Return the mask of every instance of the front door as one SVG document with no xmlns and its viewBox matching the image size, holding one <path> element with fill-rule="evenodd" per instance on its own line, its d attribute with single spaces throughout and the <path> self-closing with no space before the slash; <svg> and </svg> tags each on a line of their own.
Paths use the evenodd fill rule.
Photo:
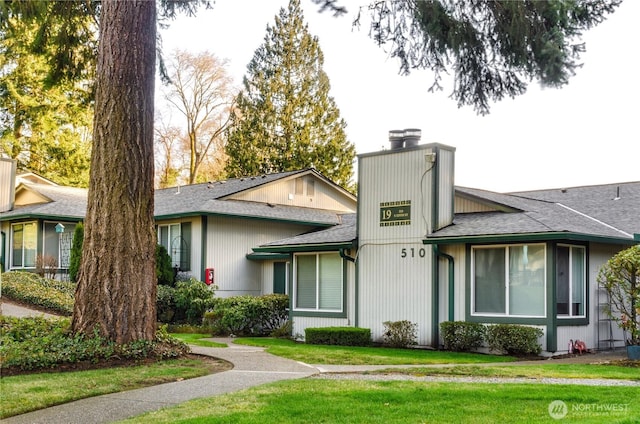
<svg viewBox="0 0 640 424">
<path fill-rule="evenodd" d="M 275 262 L 273 268 L 273 293 L 278 294 L 286 294 L 286 289 L 287 271 L 286 262 Z"/>
</svg>

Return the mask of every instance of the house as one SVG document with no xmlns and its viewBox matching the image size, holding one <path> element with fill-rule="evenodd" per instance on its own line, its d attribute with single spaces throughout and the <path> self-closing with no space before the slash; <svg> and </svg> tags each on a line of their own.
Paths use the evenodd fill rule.
<svg viewBox="0 0 640 424">
<path fill-rule="evenodd" d="M 454 147 L 438 144 L 417 145 L 413 133 L 404 147 L 393 135 L 392 144 L 400 147 L 359 156 L 359 186 L 357 218 L 348 216 L 341 225 L 309 234 L 263 244 L 255 248 L 255 252 L 289 254 L 292 262 L 289 284 L 294 334 L 302 335 L 307 327 L 347 325 L 370 328 L 374 339 L 381 339 L 385 321 L 410 320 L 418 325 L 418 344 L 440 347 L 439 324 L 445 321 L 463 320 L 487 324 L 508 323 L 540 327 L 545 332 L 540 342 L 546 354 L 566 353 L 569 340 L 582 339 L 590 349 L 624 346 L 623 334 L 607 320 L 602 308 L 607 300 L 598 288 L 597 275 L 603 264 L 617 252 L 640 241 L 640 182 L 503 194 L 454 186 Z"/>
<path fill-rule="evenodd" d="M 252 248 L 263 243 L 337 225 L 342 222 L 342 214 L 355 213 L 357 200 L 354 195 L 333 183 L 311 168 L 303 170 L 157 190 L 155 196 L 155 213 L 158 242 L 167 249 L 175 269 L 202 281 L 209 275 L 218 295 L 223 296 L 285 292 L 288 269 L 286 265 L 287 258 L 277 254 L 254 254 Z M 5 270 L 36 270 L 38 256 L 45 255 L 55 258 L 62 273 L 68 268 L 71 242 L 76 224 L 84 219 L 87 205 L 87 190 L 60 186 L 33 178 L 20 181 L 11 194 L 12 183 L 4 184 L 5 207 L 0 213 L 0 229 L 1 233 L 0 262 Z M 4 159 L 0 164 L 5 166 L 4 182 L 12 181 L 10 169 L 15 176 L 15 165 Z"/>
<path fill-rule="evenodd" d="M 607 301 L 597 284 L 598 269 L 617 252 L 640 241 L 640 182 L 522 192 L 505 194 L 454 185 L 455 148 L 437 143 L 420 145 L 418 130 L 392 132 L 392 149 L 359 155 L 359 199 L 311 169 L 157 190 L 155 212 L 159 243 L 167 248 L 175 268 L 201 280 L 212 280 L 220 297 L 244 294 L 289 293 L 294 335 L 302 337 L 306 328 L 325 326 L 353 326 L 371 328 L 373 339 L 381 339 L 385 321 L 408 320 L 418 325 L 418 345 L 440 347 L 439 324 L 445 321 L 462 320 L 487 324 L 510 323 L 540 327 L 545 334 L 540 341 L 546 354 L 566 353 L 568 340 L 582 339 L 590 349 L 623 346 L 624 335 L 604 317 L 603 306 Z M 87 193 L 62 187 L 24 182 L 16 186 L 13 206 L 0 213 L 2 236 L 2 263 L 9 269 L 32 269 L 36 253 L 58 254 L 62 265 L 66 241 L 60 240 L 56 251 L 55 225 L 62 223 L 66 231 L 84 217 Z"/>
</svg>

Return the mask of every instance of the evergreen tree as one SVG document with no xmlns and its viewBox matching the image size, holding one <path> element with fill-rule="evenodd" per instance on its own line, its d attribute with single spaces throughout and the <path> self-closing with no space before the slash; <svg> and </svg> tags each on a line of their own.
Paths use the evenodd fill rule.
<svg viewBox="0 0 640 424">
<path fill-rule="evenodd" d="M 31 47 L 38 35 L 38 24 L 12 19 L 13 33 L 0 32 L 0 152 L 18 161 L 20 167 L 34 171 L 61 184 L 86 187 L 88 183 L 91 133 L 93 108 L 91 100 L 90 79 L 75 81 L 63 81 L 54 85 L 49 84 L 49 65 L 46 55 L 32 53 Z M 51 20 L 50 26 L 61 26 L 61 18 Z M 56 46 L 47 46 L 51 51 Z"/>
<path fill-rule="evenodd" d="M 81 260 L 82 256 L 82 248 L 84 237 L 84 226 L 82 222 L 79 222 L 75 227 L 70 254 L 69 271 L 69 277 L 72 282 L 76 283 Z"/>
<path fill-rule="evenodd" d="M 346 138 L 345 129 L 346 125 L 333 98 L 329 96 L 330 85 L 328 76 L 323 70 L 324 57 L 317 38 L 310 34 L 304 20 L 299 0 L 291 0 L 287 9 L 281 9 L 273 27 L 268 26 L 264 42 L 256 51 L 247 69 L 248 73 L 243 82 L 244 87 L 237 99 L 237 106 L 232 118 L 233 124 L 229 132 L 226 149 L 229 159 L 226 170 L 231 177 L 286 171 L 313 167 L 338 184 L 348 188 L 352 176 L 355 148 Z"/>
</svg>

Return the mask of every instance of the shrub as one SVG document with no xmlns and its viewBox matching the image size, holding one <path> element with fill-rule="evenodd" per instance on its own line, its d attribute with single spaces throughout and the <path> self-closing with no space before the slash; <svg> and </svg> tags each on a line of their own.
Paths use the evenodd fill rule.
<svg viewBox="0 0 640 424">
<path fill-rule="evenodd" d="M 309 328 L 305 329 L 305 340 L 307 344 L 331 345 L 352 346 L 367 346 L 371 344 L 371 334 L 370 329 L 351 327 L 325 327 L 321 328 Z"/>
<path fill-rule="evenodd" d="M 173 293 L 173 301 L 175 305 L 175 312 L 173 318 L 173 322 L 186 322 L 190 324 L 197 325 L 201 324 L 206 311 L 214 306 L 214 291 L 204 283 L 193 278 L 187 281 L 181 281 L 177 283 Z"/>
<path fill-rule="evenodd" d="M 50 255 L 45 255 L 37 254 L 36 259 L 35 272 L 41 277 L 49 279 L 55 279 L 57 271 L 58 266 L 57 259 Z"/>
<path fill-rule="evenodd" d="M 159 285 L 175 286 L 175 277 L 174 270 L 171 265 L 171 258 L 167 252 L 166 248 L 163 246 L 158 244 L 155 251 L 156 263 L 156 272 L 158 286 Z"/>
<path fill-rule="evenodd" d="M 115 359 L 173 358 L 181 356 L 188 352 L 188 347 L 182 342 L 169 336 L 164 327 L 159 330 L 154 341 L 146 341 L 142 340 L 120 345 L 106 340 L 96 332 L 92 335 L 74 334 L 69 332 L 70 323 L 68 319 L 55 319 L 51 320 L 39 317 L 27 318 L 17 318 L 0 316 L 0 353 L 3 369 L 36 370 L 85 361 L 96 363 L 100 361 Z"/>
<path fill-rule="evenodd" d="M 29 304 L 56 313 L 63 315 L 70 316 L 73 311 L 75 288 L 75 283 L 46 279 L 41 277 L 34 273 L 19 271 L 13 271 L 2 274 L 2 294 L 12 300 Z"/>
<path fill-rule="evenodd" d="M 156 312 L 158 321 L 164 323 L 172 323 L 176 312 L 175 297 L 175 289 L 169 286 L 163 285 L 158 285 L 157 289 Z"/>
<path fill-rule="evenodd" d="M 487 339 L 490 349 L 498 351 L 502 351 L 512 355 L 520 355 L 539 354 L 541 351 L 541 346 L 537 341 L 543 335 L 543 331 L 538 328 L 519 325 L 505 324 L 496 324 L 488 327 L 487 332 Z"/>
<path fill-rule="evenodd" d="M 281 334 L 288 321 L 288 310 L 289 300 L 287 295 L 277 294 L 270 294 L 261 296 L 237 296 L 220 299 L 216 299 L 214 309 L 205 315 L 204 324 L 211 328 L 212 333 L 217 334 L 252 335 L 270 335 L 279 329 Z"/>
<path fill-rule="evenodd" d="M 483 344 L 486 333 L 486 328 L 483 324 L 463 321 L 449 321 L 440 323 L 441 333 L 444 343 L 444 349 L 452 351 L 470 351 L 479 348 Z"/>
<path fill-rule="evenodd" d="M 80 265 L 82 254 L 82 247 L 84 235 L 84 230 L 83 223 L 79 222 L 75 227 L 73 236 L 69 262 L 69 277 L 72 282 L 76 283 Z"/>
<path fill-rule="evenodd" d="M 384 344 L 390 347 L 401 348 L 406 348 L 417 344 L 417 324 L 407 320 L 402 320 L 400 321 L 387 321 L 383 323 L 385 329 L 383 333 L 383 344 Z"/>
</svg>

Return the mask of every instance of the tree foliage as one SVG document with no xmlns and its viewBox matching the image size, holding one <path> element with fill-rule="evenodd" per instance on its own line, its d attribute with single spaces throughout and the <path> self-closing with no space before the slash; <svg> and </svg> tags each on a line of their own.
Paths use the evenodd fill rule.
<svg viewBox="0 0 640 424">
<path fill-rule="evenodd" d="M 0 31 L 0 152 L 17 160 L 21 168 L 28 169 L 59 183 L 72 186 L 87 186 L 88 182 L 92 118 L 91 79 L 73 81 L 65 80 L 54 85 L 50 83 L 50 65 L 48 61 L 56 47 L 52 45 L 42 46 L 43 53 L 33 52 L 33 46 L 41 36 L 38 23 L 11 18 L 9 22 L 12 31 Z M 49 29 L 64 26 L 64 20 L 49 18 Z"/>
<path fill-rule="evenodd" d="M 256 51 L 248 67 L 232 118 L 234 123 L 229 131 L 226 150 L 230 158 L 226 170 L 231 177 L 235 177 L 293 170 L 313 167 L 328 178 L 345 187 L 350 186 L 355 154 L 354 145 L 347 140 L 345 131 L 346 125 L 333 98 L 329 96 L 330 87 L 329 78 L 323 70 L 324 59 L 317 38 L 311 35 L 305 23 L 299 0 L 291 0 L 287 9 L 282 8 L 276 17 L 274 26 L 268 26 L 264 42 Z"/>
<path fill-rule="evenodd" d="M 186 168 L 188 176 L 186 183 L 191 184 L 200 181 L 199 174 L 207 181 L 222 179 L 226 158 L 223 142 L 223 135 L 230 122 L 231 109 L 235 94 L 232 87 L 232 81 L 226 70 L 227 61 L 221 59 L 209 52 L 193 54 L 186 51 L 176 50 L 167 66 L 167 70 L 170 81 L 164 93 L 164 98 L 170 106 L 172 111 L 177 111 L 184 125 L 178 127 L 161 127 L 156 130 L 159 146 L 164 153 L 163 179 L 166 183 L 175 172 Z M 173 168 L 171 162 L 183 156 L 181 151 L 186 152 L 186 164 L 178 164 L 179 169 Z"/>
<path fill-rule="evenodd" d="M 480 114 L 489 113 L 491 101 L 498 101 L 506 96 L 513 97 L 525 93 L 528 82 L 535 80 L 548 87 L 560 87 L 566 85 L 580 65 L 580 56 L 586 49 L 580 39 L 582 32 L 600 23 L 620 4 L 622 0 L 550 0 L 546 1 L 528 0 L 519 1 L 507 0 L 464 1 L 456 0 L 410 0 L 404 1 L 384 0 L 370 3 L 367 9 L 371 18 L 370 35 L 378 44 L 388 47 L 391 56 L 399 60 L 402 73 L 406 74 L 415 69 L 429 69 L 436 75 L 431 90 L 442 90 L 442 75 L 453 73 L 453 88 L 451 96 L 460 106 L 471 105 Z M 359 25 L 362 8 L 353 23 Z"/>
</svg>

